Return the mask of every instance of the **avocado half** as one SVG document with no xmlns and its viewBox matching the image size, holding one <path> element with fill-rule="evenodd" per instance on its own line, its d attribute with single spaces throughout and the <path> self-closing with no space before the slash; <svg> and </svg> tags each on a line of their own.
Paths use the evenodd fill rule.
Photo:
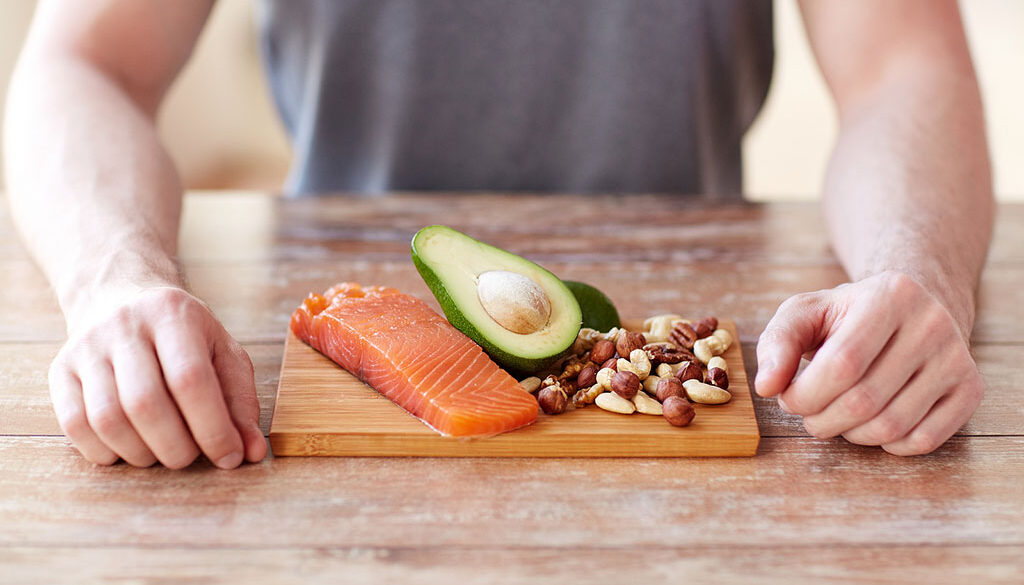
<svg viewBox="0 0 1024 585">
<path fill-rule="evenodd" d="M 571 290 L 581 307 L 583 321 L 582 326 L 604 332 L 621 326 L 620 318 L 616 308 L 612 302 L 602 291 L 591 285 L 579 281 L 563 280 L 564 284 Z"/>
<path fill-rule="evenodd" d="M 572 291 L 556 276 L 535 263 L 497 247 L 486 244 L 446 226 L 434 225 L 420 229 L 412 239 L 411 257 L 418 271 L 438 301 L 450 323 L 476 342 L 501 366 L 518 373 L 531 373 L 541 370 L 563 356 L 576 340 L 582 321 L 581 308 Z"/>
</svg>

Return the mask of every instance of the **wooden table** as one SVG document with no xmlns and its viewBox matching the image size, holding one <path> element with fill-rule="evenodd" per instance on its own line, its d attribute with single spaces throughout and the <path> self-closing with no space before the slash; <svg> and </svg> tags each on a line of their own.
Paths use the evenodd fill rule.
<svg viewBox="0 0 1024 585">
<path fill-rule="evenodd" d="M 51 292 L 16 240 L 4 200 L 0 204 L 0 583 L 180 582 L 231 583 L 293 580 L 304 583 L 606 582 L 610 583 L 699 581 L 717 583 L 1024 583 L 1024 449 L 1024 206 L 1003 205 L 981 292 L 973 350 L 989 387 L 985 402 L 962 432 L 931 456 L 905 459 L 838 440 L 815 440 L 771 401 L 754 398 L 763 439 L 758 456 L 748 459 L 441 459 L 279 458 L 225 473 L 202 461 L 183 471 L 92 466 L 79 457 L 59 431 L 48 401 L 45 372 L 65 333 Z M 755 374 L 754 341 L 780 302 L 792 293 L 834 286 L 845 279 L 826 242 L 814 204 L 704 206 L 682 198 L 466 195 L 414 195 L 377 199 L 334 198 L 287 201 L 267 195 L 194 195 L 187 198 L 181 250 L 192 285 L 249 351 L 255 363 L 265 432 L 269 425 L 288 314 L 305 294 L 344 279 L 387 284 L 430 298 L 407 256 L 410 236 L 421 225 L 442 222 L 537 260 L 565 278 L 589 281 L 605 290 L 628 316 L 665 311 L 734 317 L 739 327 L 749 376 Z"/>
</svg>

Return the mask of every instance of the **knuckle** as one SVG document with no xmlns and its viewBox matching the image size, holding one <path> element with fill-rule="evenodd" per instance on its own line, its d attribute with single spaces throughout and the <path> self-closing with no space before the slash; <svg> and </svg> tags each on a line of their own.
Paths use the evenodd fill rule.
<svg viewBox="0 0 1024 585">
<path fill-rule="evenodd" d="M 807 417 L 803 419 L 804 427 L 807 433 L 816 438 L 821 439 L 829 439 L 837 435 L 837 433 L 831 431 L 829 425 L 822 421 L 817 417 Z"/>
<path fill-rule="evenodd" d="M 758 348 L 770 348 L 786 338 L 786 334 L 781 326 L 777 322 L 773 321 L 767 326 L 758 338 Z"/>
<path fill-rule="evenodd" d="M 205 363 L 197 361 L 182 364 L 166 374 L 168 383 L 174 389 L 176 393 L 187 395 L 197 393 L 207 381 L 209 365 Z"/>
<path fill-rule="evenodd" d="M 931 304 L 925 311 L 920 321 L 922 330 L 930 339 L 945 339 L 945 337 L 955 332 L 955 328 L 949 314 L 942 307 L 937 304 Z"/>
<path fill-rule="evenodd" d="M 64 375 L 69 372 L 68 351 L 66 344 L 58 353 L 51 362 L 47 372 L 47 379 L 51 387 Z"/>
<path fill-rule="evenodd" d="M 975 376 L 969 381 L 962 385 L 961 389 L 972 404 L 977 405 L 983 400 L 986 388 L 984 382 L 980 376 Z"/>
<path fill-rule="evenodd" d="M 127 462 L 134 467 L 141 468 L 147 468 L 153 466 L 157 460 L 155 456 L 150 453 L 143 454 L 135 454 L 130 460 L 126 459 Z"/>
<path fill-rule="evenodd" d="M 62 406 L 55 405 L 55 411 L 58 423 L 68 437 L 74 439 L 83 435 L 90 429 L 89 424 L 85 414 L 81 409 L 72 407 Z"/>
<path fill-rule="evenodd" d="M 847 381 L 859 379 L 862 374 L 868 365 L 868 361 L 862 352 L 849 347 L 845 347 L 833 353 L 829 358 L 829 369 L 834 379 Z"/>
<path fill-rule="evenodd" d="M 115 453 L 109 451 L 101 454 L 90 454 L 80 450 L 84 458 L 88 461 L 96 465 L 103 466 L 110 466 L 114 464 L 119 460 L 119 456 Z"/>
<path fill-rule="evenodd" d="M 811 398 L 795 389 L 785 392 L 782 398 L 786 407 L 791 413 L 804 416 L 813 414 L 812 409 Z"/>
<path fill-rule="evenodd" d="M 896 417 L 889 415 L 880 415 L 871 422 L 871 430 L 868 434 L 873 444 L 881 445 L 894 442 L 904 437 L 908 429 L 906 423 Z"/>
<path fill-rule="evenodd" d="M 160 398 L 159 391 L 155 388 L 144 388 L 139 390 L 130 392 L 122 396 L 121 401 L 125 412 L 131 419 L 152 420 L 159 418 L 161 409 L 163 402 Z"/>
<path fill-rule="evenodd" d="M 906 299 L 911 298 L 920 292 L 920 286 L 911 278 L 905 274 L 900 272 L 887 272 L 880 276 L 884 287 L 889 296 Z"/>
<path fill-rule="evenodd" d="M 204 305 L 186 291 L 176 288 L 161 288 L 151 293 L 141 310 L 151 313 L 160 318 L 163 322 L 186 323 L 193 323 L 197 316 L 206 310 Z"/>
<path fill-rule="evenodd" d="M 175 449 L 173 453 L 159 454 L 158 458 L 162 465 L 170 469 L 177 470 L 185 468 L 192 464 L 199 455 L 198 449 L 191 445 L 186 448 L 181 448 Z"/>
<path fill-rule="evenodd" d="M 171 309 L 179 307 L 188 302 L 192 297 L 186 292 L 180 288 L 168 287 L 165 287 L 154 290 L 151 294 L 148 301 L 163 309 Z"/>
<path fill-rule="evenodd" d="M 237 344 L 234 344 L 237 349 L 236 353 L 241 361 L 244 365 L 248 373 L 251 377 L 255 375 L 255 370 L 253 362 L 251 358 L 241 345 Z"/>
<path fill-rule="evenodd" d="M 127 330 L 132 328 L 135 320 L 134 317 L 133 312 L 130 306 L 120 306 L 111 313 L 107 319 L 107 323 L 114 326 L 120 330 Z"/>
<path fill-rule="evenodd" d="M 121 431 L 126 421 L 123 415 L 117 408 L 112 405 L 107 405 L 98 408 L 88 414 L 88 419 L 93 429 L 99 434 L 103 436 L 111 436 Z"/>
<path fill-rule="evenodd" d="M 787 313 L 802 310 L 813 302 L 814 297 L 814 293 L 806 293 L 799 293 L 789 297 L 780 304 L 777 314 Z"/>
<path fill-rule="evenodd" d="M 943 444 L 944 440 L 931 431 L 920 429 L 911 434 L 908 438 L 908 444 L 910 453 L 920 455 L 930 453 L 934 451 Z"/>
<path fill-rule="evenodd" d="M 850 416 L 857 420 L 865 420 L 877 412 L 878 402 L 870 389 L 862 386 L 857 386 L 844 394 L 842 401 L 842 406 Z"/>
<path fill-rule="evenodd" d="M 200 445 L 203 451 L 212 461 L 216 461 L 238 449 L 240 441 L 235 431 L 231 428 L 219 428 L 195 434 L 196 442 Z"/>
</svg>

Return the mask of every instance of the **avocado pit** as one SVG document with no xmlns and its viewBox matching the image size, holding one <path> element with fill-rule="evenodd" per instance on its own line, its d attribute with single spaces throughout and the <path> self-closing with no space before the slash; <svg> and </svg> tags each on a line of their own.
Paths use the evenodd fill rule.
<svg viewBox="0 0 1024 585">
<path fill-rule="evenodd" d="M 524 275 L 510 271 L 492 270 L 480 274 L 477 278 L 477 294 L 482 307 L 493 320 L 507 330 L 514 333 L 526 335 L 537 332 L 547 324 L 551 315 L 551 303 L 546 293 L 536 282 Z"/>
</svg>

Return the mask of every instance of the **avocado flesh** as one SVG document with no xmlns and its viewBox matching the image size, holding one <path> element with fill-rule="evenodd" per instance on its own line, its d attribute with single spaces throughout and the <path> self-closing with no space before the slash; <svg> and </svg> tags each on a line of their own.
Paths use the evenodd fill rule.
<svg viewBox="0 0 1024 585">
<path fill-rule="evenodd" d="M 494 246 L 486 244 L 445 226 L 428 226 L 417 232 L 412 241 L 412 259 L 422 277 L 438 301 L 449 322 L 476 342 L 501 366 L 517 373 L 534 373 L 553 363 L 569 349 L 576 339 L 582 323 L 582 312 L 574 295 L 564 283 L 549 271 L 530 261 Z M 544 292 L 550 305 L 550 312 L 546 322 L 535 331 L 528 333 L 517 333 L 502 326 L 485 309 L 478 295 L 479 275 L 494 271 L 506 271 L 526 277 Z"/>
</svg>

